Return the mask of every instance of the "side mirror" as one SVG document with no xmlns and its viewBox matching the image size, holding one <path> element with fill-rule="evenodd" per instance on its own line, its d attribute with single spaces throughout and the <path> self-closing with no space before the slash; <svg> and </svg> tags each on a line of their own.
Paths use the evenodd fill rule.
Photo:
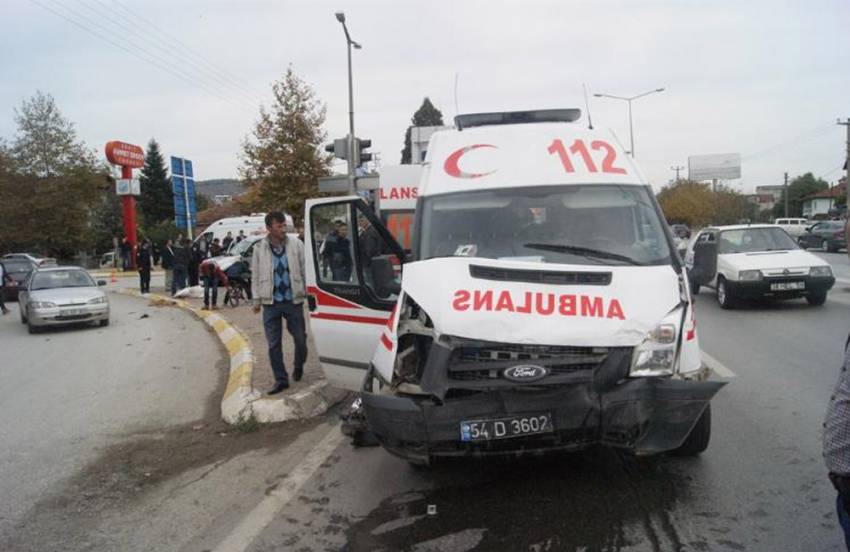
<svg viewBox="0 0 850 552">
<path fill-rule="evenodd" d="M 105 286 L 107 285 L 107 281 L 105 280 L 97 280 L 97 285 L 100 286 Z"/>
<path fill-rule="evenodd" d="M 371 268 L 376 294 L 381 298 L 387 298 L 394 294 L 399 294 L 401 291 L 401 286 L 395 279 L 395 274 L 393 265 L 391 261 L 392 256 L 388 255 L 383 255 L 372 258 Z"/>
</svg>

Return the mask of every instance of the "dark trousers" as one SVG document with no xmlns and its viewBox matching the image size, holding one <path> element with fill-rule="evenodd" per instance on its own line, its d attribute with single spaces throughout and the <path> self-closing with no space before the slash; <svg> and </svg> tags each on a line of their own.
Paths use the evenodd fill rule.
<svg viewBox="0 0 850 552">
<path fill-rule="evenodd" d="M 140 289 L 141 293 L 149 293 L 150 289 L 151 270 L 143 269 L 139 270 L 140 284 Z"/>
<path fill-rule="evenodd" d="M 171 290 L 171 294 L 174 295 L 177 291 L 186 287 L 187 270 L 185 266 L 175 266 L 173 270 L 173 276 Z"/>
<path fill-rule="evenodd" d="M 849 552 L 850 550 L 850 512 L 848 512 L 847 505 L 850 505 L 850 496 L 847 496 L 843 493 L 839 492 L 837 498 L 836 505 L 839 523 L 843 530 L 845 539 L 845 544 Z"/>
<path fill-rule="evenodd" d="M 194 286 L 199 285 L 199 263 L 193 261 L 189 263 L 188 270 L 188 280 L 190 286 Z"/>
<path fill-rule="evenodd" d="M 288 376 L 284 363 L 282 341 L 282 322 L 285 318 L 288 333 L 293 337 L 295 347 L 294 374 L 301 374 L 308 355 L 305 321 L 303 311 L 303 305 L 289 302 L 277 303 L 270 305 L 263 305 L 262 311 L 265 334 L 267 340 L 270 363 L 277 384 L 288 384 Z"/>
<path fill-rule="evenodd" d="M 0 311 L 5 311 L 7 310 L 5 305 L 4 298 L 5 290 L 4 286 L 0 285 Z"/>
<path fill-rule="evenodd" d="M 212 296 L 212 300 L 211 304 L 216 307 L 217 302 L 219 279 L 218 274 L 214 273 L 212 276 L 203 276 L 204 288 L 204 306 L 210 306 L 210 292 Z"/>
</svg>

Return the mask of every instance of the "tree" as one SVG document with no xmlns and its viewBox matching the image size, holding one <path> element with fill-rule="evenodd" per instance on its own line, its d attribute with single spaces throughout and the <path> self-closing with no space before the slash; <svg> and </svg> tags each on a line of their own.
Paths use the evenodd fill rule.
<svg viewBox="0 0 850 552">
<path fill-rule="evenodd" d="M 657 197 L 668 223 L 683 223 L 693 228 L 697 228 L 712 224 L 734 224 L 746 220 L 755 221 L 758 215 L 757 207 L 749 202 L 745 196 L 723 185 L 718 185 L 716 191 L 712 191 L 710 184 L 686 180 L 680 180 L 663 188 Z"/>
<path fill-rule="evenodd" d="M 250 136 L 243 139 L 240 174 L 245 184 L 249 189 L 246 198 L 257 211 L 283 210 L 298 220 L 302 218 L 305 199 L 318 195 L 318 178 L 330 174 L 331 157 L 323 153 L 322 146 L 327 134 L 321 129 L 325 121 L 326 111 L 325 104 L 316 98 L 315 90 L 299 78 L 290 67 L 281 80 L 272 86 L 274 99 L 270 108 L 261 107 L 259 118 Z"/>
<path fill-rule="evenodd" d="M 33 97 L 23 102 L 20 108 L 14 110 L 18 131 L 12 146 L 12 153 L 17 163 L 17 170 L 26 174 L 42 177 L 61 175 L 75 168 L 91 166 L 95 164 L 93 155 L 76 136 L 74 125 L 63 116 L 57 107 L 54 99 L 51 95 L 37 91 Z"/>
<path fill-rule="evenodd" d="M 829 188 L 829 184 L 825 181 L 816 177 L 810 172 L 796 177 L 790 181 L 787 189 L 788 197 L 788 216 L 793 217 L 802 217 L 802 201 L 808 196 L 812 194 Z M 783 190 L 780 199 L 773 207 L 773 213 L 774 217 L 785 217 L 785 190 Z"/>
<path fill-rule="evenodd" d="M 171 185 L 163 157 L 160 151 L 159 145 L 153 138 L 148 142 L 144 166 L 141 171 L 140 178 L 141 194 L 139 200 L 141 210 L 148 225 L 152 226 L 161 222 L 174 219 L 173 199 Z"/>
<path fill-rule="evenodd" d="M 442 114 L 432 103 L 428 97 L 425 97 L 420 107 L 414 114 L 411 120 L 412 124 L 406 129 L 404 141 L 404 147 L 402 151 L 401 164 L 412 164 L 411 137 L 411 129 L 415 126 L 440 126 L 444 125 Z"/>
<path fill-rule="evenodd" d="M 114 193 L 105 165 L 97 163 L 93 155 L 77 138 L 72 124 L 61 115 L 51 96 L 39 92 L 32 98 L 24 102 L 19 110 L 15 111 L 18 128 L 10 148 L 2 147 L 0 153 L 0 239 L 0 250 L 29 249 L 52 256 L 66 258 L 91 247 L 95 240 L 93 217 L 98 211 L 98 204 L 105 194 Z"/>
</svg>

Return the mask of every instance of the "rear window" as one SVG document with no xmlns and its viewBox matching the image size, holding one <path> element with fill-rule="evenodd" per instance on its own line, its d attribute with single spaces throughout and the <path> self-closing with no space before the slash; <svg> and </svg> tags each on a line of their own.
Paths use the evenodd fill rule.
<svg viewBox="0 0 850 552">
<path fill-rule="evenodd" d="M 4 260 L 3 265 L 6 271 L 10 273 L 17 273 L 28 272 L 32 270 L 32 265 L 29 261 L 13 260 Z"/>
</svg>

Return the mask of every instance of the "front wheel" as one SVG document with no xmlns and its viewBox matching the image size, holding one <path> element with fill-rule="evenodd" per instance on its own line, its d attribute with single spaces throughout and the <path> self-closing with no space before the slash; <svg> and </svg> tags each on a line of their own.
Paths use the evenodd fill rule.
<svg viewBox="0 0 850 552">
<path fill-rule="evenodd" d="M 30 334 L 34 334 L 38 333 L 39 329 L 38 327 L 34 326 L 31 322 L 27 322 L 28 329 L 28 333 Z"/>
<path fill-rule="evenodd" d="M 806 251 L 807 247 L 805 240 L 798 238 L 797 242 L 800 248 Z"/>
<path fill-rule="evenodd" d="M 820 293 L 816 294 L 811 294 L 805 297 L 810 305 L 815 306 L 819 306 L 823 305 L 826 301 L 827 297 L 827 293 Z"/>
<path fill-rule="evenodd" d="M 695 456 L 705 451 L 709 445 L 711 432 L 711 409 L 710 404 L 708 404 L 694 427 L 681 446 L 671 453 L 677 456 Z"/>
<path fill-rule="evenodd" d="M 735 300 L 728 288 L 726 281 L 722 278 L 718 279 L 717 292 L 717 298 L 719 305 L 722 309 L 727 310 L 734 308 Z"/>
<path fill-rule="evenodd" d="M 100 327 L 104 327 L 109 326 L 110 321 L 109 321 L 108 317 L 107 319 L 101 320 L 99 323 Z"/>
</svg>

